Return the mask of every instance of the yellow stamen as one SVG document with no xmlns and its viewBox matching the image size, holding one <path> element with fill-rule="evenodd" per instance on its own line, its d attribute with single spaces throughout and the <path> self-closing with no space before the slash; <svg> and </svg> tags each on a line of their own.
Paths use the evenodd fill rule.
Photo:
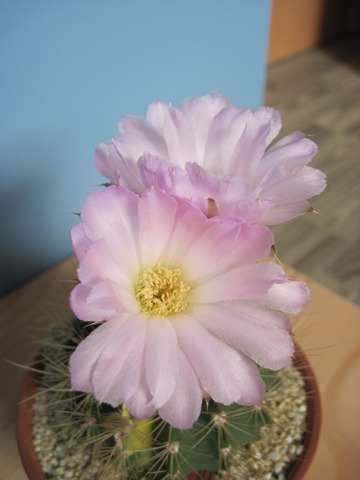
<svg viewBox="0 0 360 480">
<path fill-rule="evenodd" d="M 159 265 L 154 267 L 147 269 L 140 273 L 135 282 L 135 295 L 143 312 L 148 314 L 166 316 L 184 311 L 187 305 L 186 299 L 187 295 L 190 290 L 190 286 L 185 282 L 181 278 L 182 273 L 180 269 L 176 268 L 170 268 Z"/>
</svg>

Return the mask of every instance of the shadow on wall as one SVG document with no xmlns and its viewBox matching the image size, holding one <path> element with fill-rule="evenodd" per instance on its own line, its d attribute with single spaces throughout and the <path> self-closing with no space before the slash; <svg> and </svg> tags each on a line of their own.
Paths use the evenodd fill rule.
<svg viewBox="0 0 360 480">
<path fill-rule="evenodd" d="M 33 275 L 39 273 L 53 263 L 54 254 L 59 256 L 59 252 L 63 251 L 62 258 L 70 254 L 70 243 L 67 239 L 67 231 L 56 225 L 56 219 L 52 215 L 52 211 L 61 200 L 61 179 L 63 175 L 59 167 L 59 163 L 53 160 L 54 152 L 49 148 L 24 142 L 22 149 L 15 149 L 10 152 L 3 152 L 3 158 L 0 157 L 0 163 L 5 169 L 4 178 L 8 179 L 3 185 L 0 196 L 2 230 L 0 240 L 0 263 L 1 267 L 0 284 L 0 294 L 9 291 L 21 281 L 26 281 Z M 18 165 L 23 162 L 33 165 L 31 173 L 27 173 L 26 180 L 20 173 L 16 178 L 16 172 L 7 178 L 5 166 Z M 68 216 L 69 229 L 71 221 L 76 222 L 70 214 L 63 213 Z M 64 245 L 67 240 L 69 249 L 64 250 Z M 39 163 L 39 159 L 49 159 L 45 162 Z"/>
</svg>

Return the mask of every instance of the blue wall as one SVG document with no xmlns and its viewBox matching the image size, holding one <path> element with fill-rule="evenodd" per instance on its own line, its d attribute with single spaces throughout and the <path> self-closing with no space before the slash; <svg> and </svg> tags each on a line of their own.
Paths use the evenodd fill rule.
<svg viewBox="0 0 360 480">
<path fill-rule="evenodd" d="M 107 141 L 116 131 L 117 121 L 126 114 L 145 114 L 148 104 L 158 98 L 177 104 L 184 98 L 220 91 L 230 97 L 236 104 L 253 108 L 262 103 L 270 0 L 183 0 L 179 1 L 163 0 L 0 0 L 0 93 L 1 243 L 0 247 L 1 289 L 2 294 L 70 254 L 68 231 L 77 220 L 72 213 L 80 210 L 87 193 L 104 181 L 95 171 L 93 164 L 93 152 L 98 143 Z"/>
</svg>

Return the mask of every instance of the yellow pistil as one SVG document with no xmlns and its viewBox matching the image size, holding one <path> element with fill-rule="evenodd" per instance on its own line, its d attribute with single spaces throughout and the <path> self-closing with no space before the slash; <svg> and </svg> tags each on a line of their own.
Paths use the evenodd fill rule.
<svg viewBox="0 0 360 480">
<path fill-rule="evenodd" d="M 170 268 L 160 265 L 156 265 L 155 267 L 147 269 L 140 273 L 135 282 L 135 295 L 144 313 L 155 315 L 166 316 L 179 313 L 185 310 L 187 304 L 186 299 L 187 295 L 190 290 L 190 286 L 185 282 L 181 278 L 182 273 L 180 269 L 176 268 Z"/>
</svg>

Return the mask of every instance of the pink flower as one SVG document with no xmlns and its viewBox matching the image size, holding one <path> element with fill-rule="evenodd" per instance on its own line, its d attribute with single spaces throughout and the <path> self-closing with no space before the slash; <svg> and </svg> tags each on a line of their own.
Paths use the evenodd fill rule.
<svg viewBox="0 0 360 480">
<path fill-rule="evenodd" d="M 281 125 L 279 113 L 274 109 L 262 107 L 252 111 L 233 106 L 228 99 L 218 93 L 213 95 L 190 99 L 182 103 L 179 110 L 159 100 L 150 106 L 146 117 L 125 117 L 119 126 L 120 133 L 107 144 L 98 145 L 95 156 L 95 164 L 99 172 L 115 184 L 119 184 L 137 193 L 141 193 L 147 188 L 155 185 L 170 193 L 190 199 L 208 216 L 237 216 L 249 222 L 267 225 L 280 223 L 294 218 L 310 209 L 309 199 L 322 192 L 326 184 L 325 175 L 318 170 L 307 166 L 317 152 L 317 146 L 301 132 L 294 132 L 269 147 L 279 132 Z"/>
<path fill-rule="evenodd" d="M 188 201 L 171 196 L 157 188 L 152 188 L 139 196 L 121 187 L 112 186 L 89 195 L 81 214 L 82 222 L 71 230 L 71 237 L 75 252 L 80 261 L 78 275 L 80 282 L 71 293 L 71 307 L 80 320 L 101 323 L 77 348 L 71 358 L 71 381 L 74 389 L 94 394 L 98 400 L 116 406 L 125 403 L 129 411 L 137 418 L 144 418 L 158 411 L 161 417 L 177 428 L 189 428 L 199 416 L 202 399 L 206 396 L 224 404 L 239 403 L 245 405 L 259 404 L 263 400 L 264 386 L 255 364 L 272 369 L 279 369 L 289 365 L 294 351 L 290 333 L 291 325 L 284 312 L 298 313 L 309 300 L 309 292 L 303 282 L 289 282 L 278 264 L 257 262 L 268 254 L 273 241 L 272 234 L 267 227 L 217 217 L 209 219 Z"/>
</svg>

